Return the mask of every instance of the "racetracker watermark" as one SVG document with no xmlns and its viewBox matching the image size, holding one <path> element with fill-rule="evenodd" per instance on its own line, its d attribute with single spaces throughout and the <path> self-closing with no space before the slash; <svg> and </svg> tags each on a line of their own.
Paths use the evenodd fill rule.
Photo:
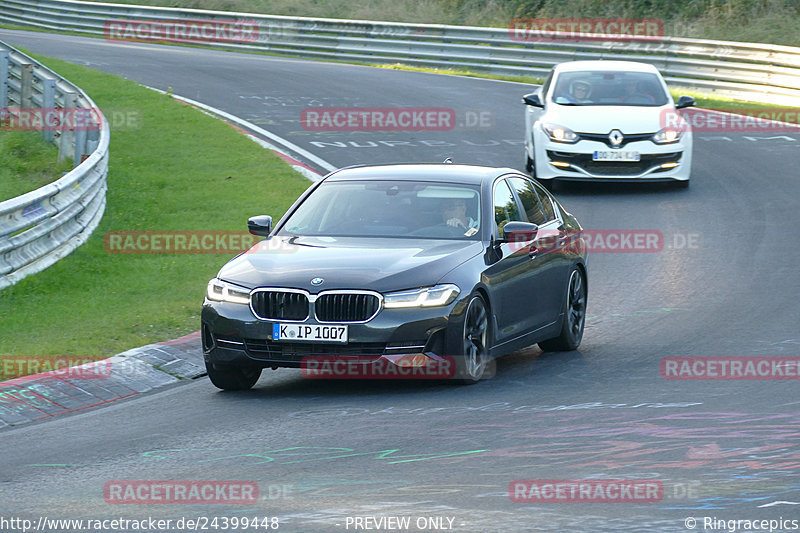
<svg viewBox="0 0 800 533">
<path fill-rule="evenodd" d="M 660 360 L 660 374 L 663 379 L 671 380 L 800 380 L 800 357 L 781 356 L 753 357 L 731 357 L 709 356 L 707 357 L 665 357 Z"/>
<path fill-rule="evenodd" d="M 422 354 L 384 357 L 352 356 L 348 357 L 331 355 L 308 356 L 301 359 L 301 373 L 303 377 L 310 379 L 448 379 L 455 377 L 456 367 L 454 357 L 447 356 L 437 359 L 430 358 Z M 311 329 L 315 326 L 302 326 L 298 326 Z"/>
<path fill-rule="evenodd" d="M 513 19 L 509 25 L 509 35 L 511 40 L 519 42 L 546 42 L 561 41 L 606 40 L 623 41 L 660 40 L 664 35 L 664 22 L 660 19 L 610 18 L 542 18 L 540 19 Z"/>
<path fill-rule="evenodd" d="M 112 504 L 252 504 L 257 502 L 259 498 L 259 491 L 258 484 L 253 481 L 180 481 L 158 480 L 118 480 L 105 483 L 103 493 L 106 502 Z"/>
<path fill-rule="evenodd" d="M 688 124 L 694 133 L 729 133 L 778 133 L 783 132 L 800 133 L 800 109 L 794 108 L 770 108 L 732 109 L 725 111 L 694 108 L 686 108 L 677 112 L 669 110 L 662 111 L 660 117 L 660 128 L 684 129 Z"/>
<path fill-rule="evenodd" d="M 664 247 L 664 237 L 662 231 L 647 229 L 615 229 L 567 231 L 544 229 L 536 232 L 536 241 L 532 245 L 531 234 L 517 234 L 517 240 L 509 242 L 509 246 L 512 251 L 528 250 L 531 245 L 535 247 L 536 253 L 582 253 L 583 251 L 593 253 L 654 253 L 661 252 Z"/>
<path fill-rule="evenodd" d="M 649 480 L 547 480 L 515 480 L 509 483 L 509 498 L 515 503 L 651 503 L 660 502 L 664 496 L 663 484 L 659 481 Z"/>
<path fill-rule="evenodd" d="M 135 20 L 120 19 L 106 21 L 104 25 L 104 38 L 111 41 L 155 42 L 200 43 L 248 43 L 257 41 L 259 36 L 259 27 L 257 21 L 244 19 L 229 21 L 194 19 L 170 20 Z"/>
<path fill-rule="evenodd" d="M 5 107 L 0 109 L 0 129 L 8 131 L 94 131 L 100 128 L 102 114 L 98 108 L 80 108 L 76 107 L 62 108 L 22 107 Z"/>
<path fill-rule="evenodd" d="M 233 254 L 244 252 L 248 250 L 262 238 L 243 231 L 113 231 L 104 234 L 104 248 L 107 253 L 120 254 Z"/>
<path fill-rule="evenodd" d="M 101 356 L 40 355 L 0 355 L 0 380 L 7 380 L 42 373 L 47 373 L 57 378 L 91 379 L 108 378 L 111 374 L 111 361 Z"/>
<path fill-rule="evenodd" d="M 312 107 L 301 110 L 301 125 L 304 130 L 313 131 L 450 131 L 457 127 L 457 119 L 455 109 L 440 107 L 425 108 L 407 107 L 393 108 L 323 107 Z"/>
</svg>

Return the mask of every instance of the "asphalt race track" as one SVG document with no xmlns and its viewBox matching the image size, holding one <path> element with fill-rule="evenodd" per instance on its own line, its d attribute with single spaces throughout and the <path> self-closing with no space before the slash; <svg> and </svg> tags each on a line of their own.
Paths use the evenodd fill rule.
<svg viewBox="0 0 800 533">
<path fill-rule="evenodd" d="M 800 519 L 800 397 L 797 379 L 696 381 L 662 379 L 659 361 L 670 356 L 800 356 L 800 239 L 800 134 L 696 134 L 692 185 L 687 191 L 659 185 L 570 185 L 557 188 L 558 199 L 589 229 L 645 229 L 663 232 L 663 250 L 651 253 L 594 253 L 589 260 L 589 314 L 583 343 L 577 352 L 543 354 L 535 347 L 500 360 L 495 378 L 467 388 L 440 382 L 361 382 L 304 380 L 297 370 L 266 371 L 254 391 L 222 394 L 203 378 L 94 410 L 0 431 L 0 515 L 60 518 L 278 517 L 281 532 L 356 531 L 354 517 L 410 516 L 410 531 L 434 530 L 430 517 L 458 532 L 565 531 L 691 531 L 688 516 L 697 520 L 694 530 L 704 532 L 704 519 Z M 168 46 L 111 43 L 94 39 L 0 29 L 0 38 L 16 47 L 86 65 L 208 104 L 258 124 L 337 166 L 365 163 L 443 160 L 522 168 L 523 108 L 519 98 L 532 88 L 523 84 Z M 447 132 L 306 132 L 299 123 L 302 109 L 322 105 L 330 107 L 445 107 L 454 109 L 460 125 Z M 259 484 L 259 500 L 250 504 L 121 505 L 104 501 L 104 485 L 115 480 L 248 480 Z M 661 482 L 664 496 L 653 503 L 518 503 L 509 498 L 509 483 L 515 480 L 648 480 Z"/>
</svg>

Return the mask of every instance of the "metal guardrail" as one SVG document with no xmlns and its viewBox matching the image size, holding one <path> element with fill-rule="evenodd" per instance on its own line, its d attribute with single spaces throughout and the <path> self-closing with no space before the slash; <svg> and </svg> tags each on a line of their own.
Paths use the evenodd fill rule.
<svg viewBox="0 0 800 533">
<path fill-rule="evenodd" d="M 41 271 L 70 253 L 89 238 L 104 214 L 110 137 L 108 124 L 93 102 L 82 90 L 28 56 L 0 41 L 0 108 L 19 113 L 29 109 L 32 113 L 73 109 L 85 114 L 85 122 L 81 124 L 71 121 L 42 130 L 42 137 L 59 145 L 59 158 L 72 157 L 75 165 L 73 169 L 55 182 L 15 198 L 0 202 L 0 289 L 12 285 L 28 275 Z"/>
<path fill-rule="evenodd" d="M 800 105 L 800 48 L 786 46 L 667 37 L 642 40 L 603 40 L 593 39 L 538 42 L 523 42 L 513 39 L 509 29 L 328 19 L 299 18 L 241 13 L 85 2 L 73 0 L 0 0 L 0 21 L 45 29 L 103 35 L 106 23 L 117 20 L 164 21 L 202 20 L 233 23 L 244 20 L 258 24 L 257 37 L 250 42 L 224 42 L 204 41 L 204 45 L 233 50 L 252 50 L 314 58 L 387 64 L 400 63 L 419 66 L 465 68 L 499 74 L 543 76 L 553 65 L 566 61 L 586 59 L 622 59 L 646 62 L 657 66 L 669 84 L 691 87 L 721 96 L 782 105 Z"/>
</svg>

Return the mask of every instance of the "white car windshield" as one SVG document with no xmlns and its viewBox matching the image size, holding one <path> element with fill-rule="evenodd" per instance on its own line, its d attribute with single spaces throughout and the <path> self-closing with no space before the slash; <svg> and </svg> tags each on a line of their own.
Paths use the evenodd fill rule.
<svg viewBox="0 0 800 533">
<path fill-rule="evenodd" d="M 551 97 L 554 103 L 562 105 L 650 106 L 655 107 L 664 105 L 669 102 L 669 97 L 656 74 L 647 72 L 609 71 L 575 71 L 561 73 L 557 78 Z"/>
</svg>

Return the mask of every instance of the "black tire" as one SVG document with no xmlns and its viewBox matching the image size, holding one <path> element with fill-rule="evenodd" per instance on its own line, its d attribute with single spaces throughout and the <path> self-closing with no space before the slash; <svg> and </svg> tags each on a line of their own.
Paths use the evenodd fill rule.
<svg viewBox="0 0 800 533">
<path fill-rule="evenodd" d="M 535 178 L 536 174 L 535 165 L 533 160 L 526 154 L 525 159 L 525 169 L 529 174 L 530 176 Z"/>
<path fill-rule="evenodd" d="M 457 383 L 467 385 L 476 383 L 485 377 L 489 377 L 494 374 L 495 362 L 489 355 L 489 349 L 491 345 L 491 329 L 488 310 L 483 298 L 477 294 L 472 294 L 464 312 L 464 319 L 453 354 L 455 359 L 455 368 Z"/>
<path fill-rule="evenodd" d="M 566 298 L 562 326 L 559 336 L 538 343 L 541 349 L 546 352 L 563 351 L 571 351 L 577 349 L 581 342 L 585 324 L 587 296 L 585 275 L 579 267 L 573 266 L 569 274 L 566 292 Z"/>
<path fill-rule="evenodd" d="M 685 181 L 676 180 L 675 183 L 675 187 L 679 189 L 685 189 L 689 188 L 690 180 L 683 180 Z"/>
<path fill-rule="evenodd" d="M 206 363 L 207 374 L 213 385 L 222 390 L 235 391 L 247 390 L 253 387 L 260 377 L 262 369 L 255 367 L 240 367 L 228 365 L 220 365 L 212 363 Z"/>
</svg>

